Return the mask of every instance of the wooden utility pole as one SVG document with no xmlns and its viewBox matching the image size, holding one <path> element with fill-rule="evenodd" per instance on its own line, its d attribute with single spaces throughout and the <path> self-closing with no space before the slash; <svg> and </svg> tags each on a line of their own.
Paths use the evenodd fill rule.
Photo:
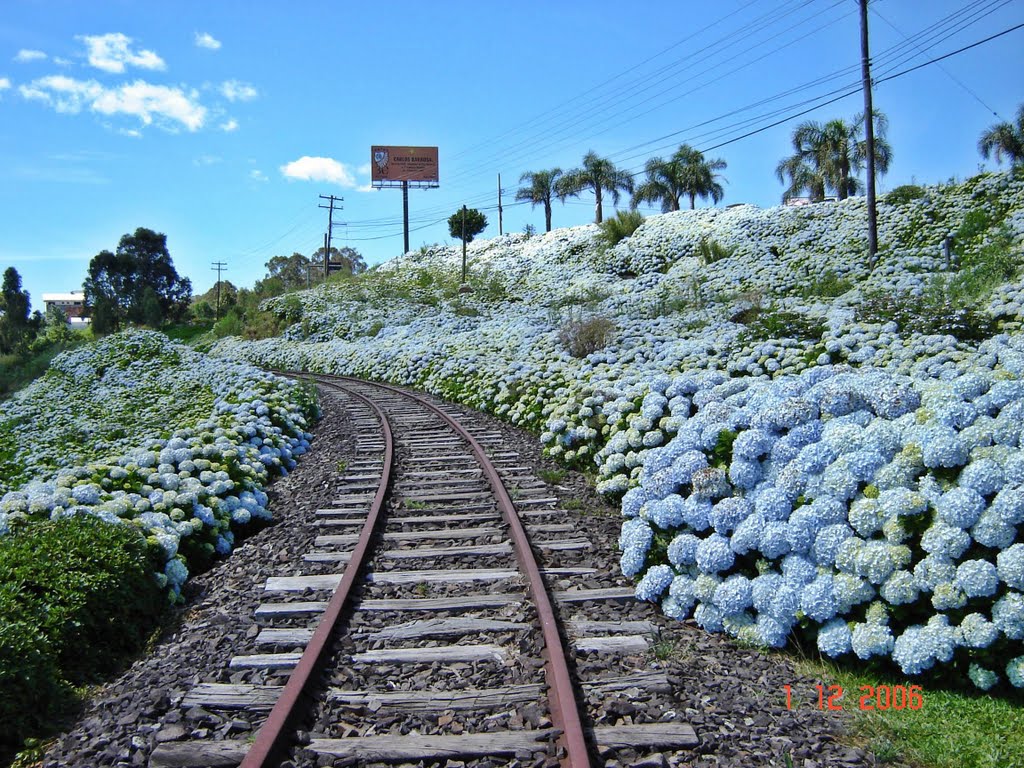
<svg viewBox="0 0 1024 768">
<path fill-rule="evenodd" d="M 408 192 L 409 188 L 407 179 L 402 181 L 403 203 L 403 218 L 404 246 L 403 255 L 408 253 L 410 249 L 409 238 L 409 213 Z"/>
<path fill-rule="evenodd" d="M 498 189 L 498 205 L 499 227 L 499 235 L 503 235 L 503 219 L 502 198 L 501 177 L 499 172 L 497 177 Z"/>
<path fill-rule="evenodd" d="M 218 261 L 213 263 L 211 269 L 217 272 L 216 295 L 216 302 L 215 317 L 218 322 L 219 320 L 219 313 L 221 293 L 221 273 L 226 269 L 226 262 L 222 262 Z"/>
<path fill-rule="evenodd" d="M 322 199 L 329 200 L 329 205 L 319 204 L 319 207 L 329 211 L 329 221 L 325 239 L 324 266 L 325 281 L 329 271 L 329 259 L 333 226 L 333 213 L 335 209 L 335 202 L 343 202 L 344 198 L 338 197 L 331 195 L 326 196 L 318 195 Z M 342 206 L 338 204 L 337 209 L 342 210 Z"/>
<path fill-rule="evenodd" d="M 868 0 L 859 0 L 860 10 L 860 21 L 865 130 L 867 149 L 867 187 L 869 267 L 873 269 L 878 249 L 876 200 L 875 195 L 875 147 L 874 143 L 872 89 L 871 83 L 867 7 Z"/>
<path fill-rule="evenodd" d="M 467 208 L 465 203 L 462 208 L 462 262 L 462 276 L 461 283 L 466 285 L 467 273 L 467 263 L 466 240 L 466 218 Z"/>
</svg>

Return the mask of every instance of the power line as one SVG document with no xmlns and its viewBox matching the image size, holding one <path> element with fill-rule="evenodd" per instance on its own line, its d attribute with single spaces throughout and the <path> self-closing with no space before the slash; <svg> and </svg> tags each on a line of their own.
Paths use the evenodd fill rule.
<svg viewBox="0 0 1024 768">
<path fill-rule="evenodd" d="M 941 56 L 937 57 L 918 65 L 889 76 L 875 80 L 876 83 L 880 83 L 897 78 L 931 64 L 936 63 L 961 53 L 979 46 L 1017 30 L 1024 28 L 1024 23 L 1021 23 L 983 39 Z"/>
<path fill-rule="evenodd" d="M 973 90 L 942 65 L 938 67 L 951 79 L 984 107 L 988 111 L 1000 120 L 1004 120 L 995 109 L 991 107 Z M 880 13 L 875 5 L 870 5 L 869 10 L 909 43 L 909 40 L 905 34 L 888 19 Z M 917 49 L 923 52 L 923 49 Z"/>
</svg>

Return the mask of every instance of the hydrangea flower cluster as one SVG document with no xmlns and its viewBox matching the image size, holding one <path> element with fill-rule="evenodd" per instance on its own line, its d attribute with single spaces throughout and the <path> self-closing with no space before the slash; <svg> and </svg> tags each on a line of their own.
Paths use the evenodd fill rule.
<svg viewBox="0 0 1024 768">
<path fill-rule="evenodd" d="M 624 532 L 638 530 L 644 535 L 623 537 L 623 573 L 640 576 L 637 597 L 659 601 L 667 615 L 682 619 L 691 614 L 703 627 L 767 646 L 784 646 L 791 631 L 811 633 L 826 656 L 889 657 L 912 676 L 960 658 L 976 664 L 970 678 L 987 690 L 1000 678 L 994 668 L 1024 650 L 1024 543 L 1016 543 L 1024 517 L 1024 457 L 1017 413 L 1024 402 L 1009 378 L 976 372 L 938 382 L 879 372 L 853 372 L 841 366 L 820 366 L 803 374 L 769 381 L 712 374 L 674 379 L 665 391 L 686 388 L 692 414 L 678 418 L 674 438 L 646 453 L 636 485 L 623 495 Z M 667 568 L 686 583 L 712 577 L 718 586 L 705 592 L 674 589 Z M 981 418 L 1003 426 L 978 441 L 969 431 Z M 664 545 L 668 562 L 651 559 L 659 540 Z"/>
<path fill-rule="evenodd" d="M 0 424 L 12 430 L 11 438 L 22 451 L 14 455 L 35 478 L 12 488 L 9 481 L 0 500 L 0 535 L 14 525 L 84 513 L 139 528 L 165 564 L 157 579 L 176 596 L 189 573 L 184 550 L 207 554 L 231 552 L 236 529 L 254 519 L 269 519 L 264 489 L 271 476 L 289 471 L 308 448 L 312 435 L 305 430 L 318 411 L 308 393 L 292 381 L 261 371 L 248 364 L 209 358 L 153 332 L 132 331 L 111 336 L 98 343 L 57 357 L 46 375 L 0 407 Z M 61 438 L 82 429 L 87 414 L 93 434 L 122 433 L 117 440 L 93 449 L 93 460 L 53 467 L 49 457 L 59 455 Z M 197 415 L 198 408 L 169 408 L 159 420 L 139 403 L 139 391 L 160 392 L 162 387 L 170 394 L 169 401 L 188 401 L 183 392 L 194 393 L 207 410 Z"/>
<path fill-rule="evenodd" d="M 504 296 L 445 295 L 436 282 L 456 268 L 460 255 L 453 247 L 433 247 L 386 264 L 357 287 L 328 285 L 266 305 L 293 320 L 296 300 L 304 314 L 281 339 L 220 341 L 213 353 L 272 367 L 349 374 L 414 386 L 489 412 L 540 434 L 546 453 L 567 464 L 597 471 L 598 490 L 623 499 L 623 571 L 640 579 L 644 598 L 656 596 L 669 616 L 693 615 L 703 627 L 774 646 L 799 627 L 816 633 L 823 653 L 892 657 L 920 671 L 970 655 L 979 668 L 1010 681 L 1005 662 L 986 655 L 1020 656 L 1021 557 L 1018 551 L 1024 477 L 1024 341 L 1020 275 L 998 289 L 977 310 L 997 323 L 998 332 L 979 342 L 920 332 L 911 324 L 862 320 L 863 299 L 875 290 L 917 296 L 958 268 L 944 259 L 942 241 L 980 207 L 991 216 L 991 228 L 957 247 L 974 254 L 1005 225 L 1018 252 L 1024 239 L 1024 180 L 1009 174 L 984 174 L 958 185 L 928 188 L 919 200 L 879 204 L 880 240 L 888 245 L 874 269 L 851 255 L 863 250 L 863 199 L 803 207 L 705 209 L 654 216 L 617 247 L 602 249 L 595 226 L 562 229 L 538 236 L 510 235 L 469 244 L 470 270 L 500 284 Z M 566 318 L 609 318 L 616 326 L 608 344 L 576 359 L 561 336 Z M 711 239 L 723 257 L 709 264 L 700 245 Z M 665 562 L 651 562 L 651 552 L 665 552 Z"/>
</svg>

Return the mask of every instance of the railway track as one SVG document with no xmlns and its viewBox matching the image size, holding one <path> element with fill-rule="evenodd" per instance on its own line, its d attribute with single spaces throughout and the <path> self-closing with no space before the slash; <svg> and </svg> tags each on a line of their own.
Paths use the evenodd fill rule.
<svg viewBox="0 0 1024 768">
<path fill-rule="evenodd" d="M 187 766 L 352 765 L 378 764 L 563 766 L 676 764 L 668 755 L 697 745 L 696 733 L 671 710 L 669 679 L 650 662 L 655 619 L 620 618 L 637 608 L 629 586 L 609 588 L 589 561 L 591 543 L 566 514 L 546 485 L 505 446 L 502 435 L 433 400 L 390 387 L 350 379 L 317 376 L 317 383 L 344 398 L 356 429 L 358 458 L 344 467 L 334 503 L 317 511 L 320 534 L 300 565 L 288 564 L 289 575 L 268 578 L 255 618 L 261 628 L 254 639 L 257 652 L 236 654 L 229 661 L 229 682 L 199 683 L 180 701 L 181 708 L 242 713 L 262 723 L 254 739 L 205 739 L 159 744 L 149 758 L 153 768 L 183 768 Z M 667 703 L 658 721 L 637 714 L 632 701 L 661 695 Z"/>
</svg>

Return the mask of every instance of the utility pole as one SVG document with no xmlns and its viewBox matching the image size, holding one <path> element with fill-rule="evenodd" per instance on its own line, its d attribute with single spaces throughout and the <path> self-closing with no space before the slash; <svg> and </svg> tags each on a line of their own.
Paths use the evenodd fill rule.
<svg viewBox="0 0 1024 768">
<path fill-rule="evenodd" d="M 218 261 L 213 263 L 211 269 L 217 272 L 216 295 L 216 304 L 215 317 L 218 322 L 219 320 L 219 312 L 221 292 L 221 273 L 226 269 L 226 262 L 222 262 Z"/>
<path fill-rule="evenodd" d="M 502 205 L 502 197 L 501 178 L 500 173 L 497 175 L 498 189 L 498 204 L 499 226 L 499 236 L 503 234 L 503 220 L 502 216 L 503 212 Z"/>
<path fill-rule="evenodd" d="M 327 232 L 325 237 L 324 266 L 325 281 L 329 270 L 329 260 L 333 223 L 333 214 L 335 210 L 335 203 L 343 202 L 344 198 L 333 196 L 335 195 L 319 195 L 320 198 L 329 201 L 329 205 L 319 204 L 318 207 L 329 210 L 329 219 Z M 344 208 L 339 204 L 336 209 L 341 210 Z"/>
<path fill-rule="evenodd" d="M 869 266 L 873 270 L 878 249 L 877 232 L 877 220 L 875 188 L 875 151 L 873 125 L 872 87 L 871 83 L 867 8 L 868 0 L 859 0 L 863 88 L 864 98 L 865 130 L 867 149 L 867 189 Z"/>
<path fill-rule="evenodd" d="M 465 203 L 462 208 L 462 276 L 461 283 L 465 286 L 467 277 L 467 264 L 466 241 L 466 218 L 467 208 Z"/>
<path fill-rule="evenodd" d="M 404 246 L 403 255 L 407 254 L 410 250 L 409 237 L 409 215 L 408 192 L 409 188 L 408 184 L 408 180 L 402 179 L 403 208 L 403 218 Z"/>
<path fill-rule="evenodd" d="M 324 243 L 323 247 L 324 251 L 324 264 L 323 268 L 324 272 L 324 282 L 326 282 L 329 266 L 329 252 L 330 242 L 329 233 L 325 233 L 324 238 Z"/>
</svg>

